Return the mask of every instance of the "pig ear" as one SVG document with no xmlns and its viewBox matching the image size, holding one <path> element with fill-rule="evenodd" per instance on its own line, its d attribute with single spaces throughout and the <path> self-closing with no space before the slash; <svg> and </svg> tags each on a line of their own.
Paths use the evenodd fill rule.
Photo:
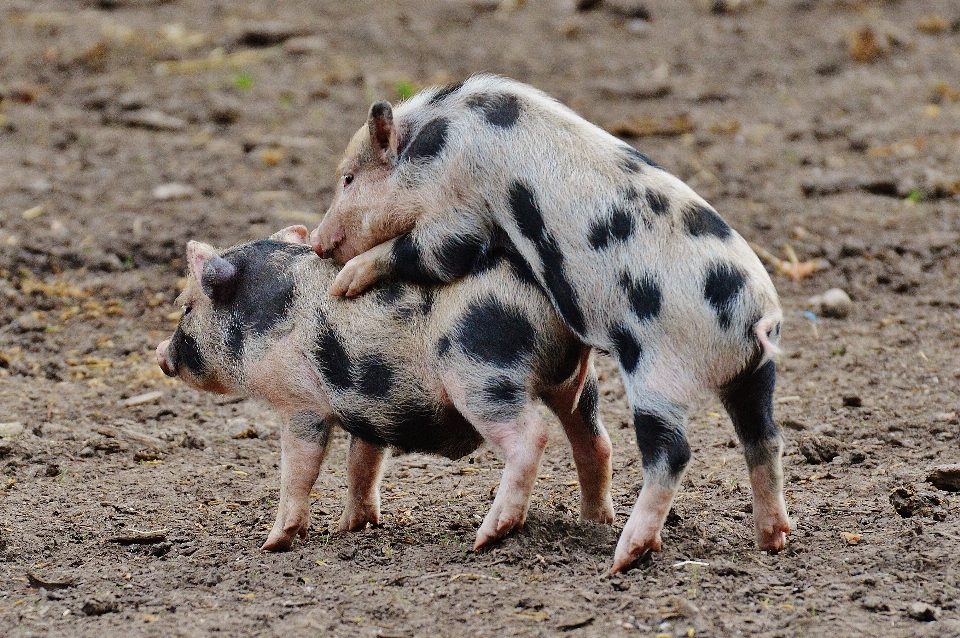
<svg viewBox="0 0 960 638">
<path fill-rule="evenodd" d="M 212 298 L 232 282 L 236 276 L 237 270 L 235 266 L 217 254 L 213 247 L 197 241 L 189 241 L 187 247 L 187 257 L 190 271 L 205 295 Z"/>
<path fill-rule="evenodd" d="M 294 225 L 283 229 L 271 235 L 269 239 L 294 244 L 308 244 L 308 229 L 302 225 Z"/>
<path fill-rule="evenodd" d="M 394 124 L 392 107 L 389 102 L 381 101 L 373 104 L 370 109 L 368 119 L 368 127 L 371 141 L 371 145 L 378 160 L 392 165 L 397 159 L 397 134 Z"/>
</svg>

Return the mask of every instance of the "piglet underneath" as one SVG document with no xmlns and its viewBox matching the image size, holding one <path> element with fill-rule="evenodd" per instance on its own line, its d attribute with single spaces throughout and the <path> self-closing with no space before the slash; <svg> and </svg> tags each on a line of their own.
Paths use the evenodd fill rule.
<svg viewBox="0 0 960 638">
<path fill-rule="evenodd" d="M 310 521 L 309 494 L 317 478 L 333 426 L 339 426 L 351 435 L 346 506 L 339 523 L 340 530 L 358 530 L 380 521 L 379 483 L 387 451 L 423 452 L 458 458 L 471 453 L 485 440 L 496 446 L 506 463 L 494 502 L 476 535 L 477 549 L 523 525 L 547 435 L 535 403 L 541 399 L 558 417 L 570 442 L 581 487 L 581 519 L 612 523 L 610 440 L 597 415 L 598 387 L 588 348 L 564 325 L 540 290 L 524 279 L 523 270 L 503 255 L 491 254 L 478 273 L 441 288 L 387 282 L 355 301 L 326 295 L 339 269 L 316 256 L 306 243 L 307 229 L 296 225 L 263 240 L 239 245 L 219 253 L 205 243 L 189 242 L 187 255 L 191 277 L 178 300 L 184 311 L 175 334 L 156 348 L 162 371 L 202 390 L 262 397 L 282 416 L 281 498 L 276 522 L 262 549 L 289 550 L 296 537 L 306 538 Z"/>
</svg>

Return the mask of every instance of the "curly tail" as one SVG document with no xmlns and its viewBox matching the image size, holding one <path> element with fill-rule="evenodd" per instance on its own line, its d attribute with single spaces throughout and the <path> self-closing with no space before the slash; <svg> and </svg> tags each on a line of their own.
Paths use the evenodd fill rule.
<svg viewBox="0 0 960 638">
<path fill-rule="evenodd" d="M 753 329 L 763 350 L 763 356 L 761 361 L 761 365 L 774 358 L 780 355 L 781 351 L 776 342 L 779 340 L 780 326 L 783 319 L 783 314 L 781 310 L 777 309 L 776 311 L 763 317 L 754 325 Z"/>
</svg>

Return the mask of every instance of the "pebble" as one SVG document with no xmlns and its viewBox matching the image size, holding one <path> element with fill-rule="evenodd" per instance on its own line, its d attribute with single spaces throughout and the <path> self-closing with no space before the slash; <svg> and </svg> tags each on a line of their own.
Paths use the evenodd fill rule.
<svg viewBox="0 0 960 638">
<path fill-rule="evenodd" d="M 0 423 L 0 437 L 8 439 L 12 439 L 17 437 L 24 432 L 24 425 L 20 422 L 8 422 L 6 423 Z"/>
<path fill-rule="evenodd" d="M 125 113 L 119 120 L 128 126 L 143 128 L 150 130 L 168 132 L 175 132 L 184 130 L 188 125 L 185 121 L 157 110 L 146 109 Z"/>
<path fill-rule="evenodd" d="M 258 438 L 259 434 L 255 428 L 245 418 L 234 418 L 227 421 L 230 436 L 234 439 L 247 439 Z"/>
<path fill-rule="evenodd" d="M 194 196 L 196 189 L 189 185 L 181 183 L 169 183 L 155 187 L 152 192 L 153 198 L 159 201 L 166 201 L 183 199 L 187 199 Z"/>
<path fill-rule="evenodd" d="M 816 465 L 830 462 L 836 457 L 840 455 L 844 448 L 844 444 L 838 439 L 828 436 L 809 436 L 801 439 L 799 443 L 799 450 L 809 464 Z"/>
<path fill-rule="evenodd" d="M 913 619 L 924 622 L 930 622 L 936 620 L 938 614 L 936 608 L 926 603 L 920 602 L 914 602 L 910 607 L 907 614 Z"/>
<path fill-rule="evenodd" d="M 127 407 L 132 407 L 152 402 L 157 400 L 163 396 L 163 391 L 153 391 L 122 400 L 118 403 L 122 406 Z"/>
<path fill-rule="evenodd" d="M 847 293 L 843 290 L 839 288 L 831 288 L 821 295 L 811 297 L 807 302 L 813 307 L 817 309 L 818 313 L 826 317 L 842 319 L 847 317 L 850 313 L 853 307 L 853 302 Z"/>
<path fill-rule="evenodd" d="M 301 36 L 291 38 L 284 43 L 283 46 L 285 52 L 292 55 L 302 55 L 317 54 L 326 51 L 328 46 L 326 40 L 319 36 Z"/>
<path fill-rule="evenodd" d="M 926 481 L 938 489 L 950 492 L 960 492 L 960 464 L 952 464 L 938 466 L 927 476 Z"/>
<path fill-rule="evenodd" d="M 861 601 L 861 606 L 865 609 L 876 612 L 885 611 L 889 611 L 889 607 L 888 603 L 878 596 L 866 596 Z"/>
<path fill-rule="evenodd" d="M 237 43 L 242 46 L 255 47 L 267 47 L 280 44 L 292 38 L 310 34 L 304 28 L 277 21 L 266 21 L 247 26 L 237 38 Z"/>
</svg>

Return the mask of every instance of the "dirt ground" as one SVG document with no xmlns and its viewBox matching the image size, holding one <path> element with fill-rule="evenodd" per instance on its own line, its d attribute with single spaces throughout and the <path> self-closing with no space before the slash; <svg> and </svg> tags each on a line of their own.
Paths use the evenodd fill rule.
<svg viewBox="0 0 960 638">
<path fill-rule="evenodd" d="M 357 635 L 386 637 L 503 635 L 794 636 L 960 636 L 960 497 L 926 482 L 935 466 L 960 462 L 960 279 L 960 6 L 953 0 L 613 1 L 579 12 L 572 1 L 401 0 L 387 4 L 376 0 L 3 0 L 0 17 L 0 634 L 7 636 Z M 607 578 L 616 539 L 642 483 L 639 458 L 620 381 L 610 361 L 602 361 L 602 415 L 614 441 L 614 527 L 577 522 L 578 494 L 569 450 L 555 421 L 526 529 L 486 552 L 471 552 L 475 530 L 492 498 L 502 464 L 490 448 L 456 462 L 418 455 L 394 458 L 383 485 L 383 526 L 352 535 L 335 532 L 345 492 L 345 436 L 339 435 L 314 491 L 312 536 L 286 554 L 258 552 L 275 515 L 279 486 L 279 423 L 267 407 L 252 401 L 202 394 L 160 374 L 153 348 L 174 329 L 187 239 L 227 246 L 298 222 L 315 227 L 330 198 L 335 161 L 371 103 L 480 71 L 502 73 L 538 86 L 625 139 L 699 190 L 748 239 L 786 262 L 769 262 L 787 314 L 776 413 L 786 432 L 786 498 L 795 526 L 786 551 L 770 556 L 755 549 L 746 470 L 728 418 L 706 401 L 689 424 L 694 458 L 663 535 L 664 549 L 624 575 Z M 849 317 L 828 318 L 807 300 L 836 286 L 854 299 Z"/>
</svg>

